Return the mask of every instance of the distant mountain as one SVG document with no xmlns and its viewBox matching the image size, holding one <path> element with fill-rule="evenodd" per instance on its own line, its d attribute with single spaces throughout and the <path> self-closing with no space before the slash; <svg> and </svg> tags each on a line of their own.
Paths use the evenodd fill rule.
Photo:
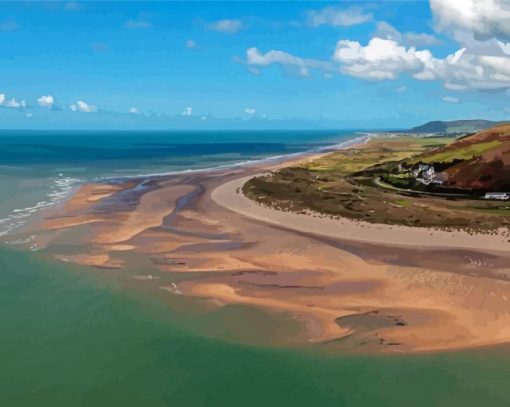
<svg viewBox="0 0 510 407">
<path fill-rule="evenodd" d="M 419 133 L 465 133 L 474 132 L 492 127 L 505 122 L 499 122 L 484 120 L 458 120 L 456 121 L 431 121 L 419 126 L 413 128 L 409 131 Z"/>
<path fill-rule="evenodd" d="M 437 171 L 442 171 L 447 174 L 447 180 L 443 185 L 449 187 L 467 190 L 484 191 L 495 191 L 510 192 L 510 124 L 503 124 L 480 131 L 476 134 L 460 138 L 452 143 L 440 148 L 433 150 L 412 158 L 408 164 L 414 165 L 418 163 L 433 165 Z"/>
</svg>

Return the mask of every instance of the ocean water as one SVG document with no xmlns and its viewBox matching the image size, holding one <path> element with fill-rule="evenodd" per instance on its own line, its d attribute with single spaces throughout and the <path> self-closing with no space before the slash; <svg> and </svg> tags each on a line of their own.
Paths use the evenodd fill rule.
<svg viewBox="0 0 510 407">
<path fill-rule="evenodd" d="M 288 333 L 300 329 L 292 318 L 234 305 L 212 312 L 204 312 L 196 300 L 133 288 L 119 272 L 93 269 L 55 262 L 45 250 L 33 252 L 8 243 L 22 223 L 38 213 L 42 207 L 60 202 L 81 182 L 105 178 L 190 170 L 226 165 L 305 151 L 343 142 L 358 136 L 354 131 L 316 132 L 250 132 L 152 133 L 0 132 L 0 219 L 9 219 L 0 224 L 4 233 L 0 245 L 0 406 L 259 406 L 509 406 L 510 346 L 456 352 L 382 356 L 352 355 L 315 347 L 280 346 L 271 338 L 283 329 Z"/>
<path fill-rule="evenodd" d="M 63 200 L 81 183 L 100 179 L 195 170 L 240 164 L 265 158 L 300 153 L 333 145 L 359 136 L 356 131 L 264 131 L 154 132 L 124 132 L 108 131 L 102 132 L 56 131 L 0 131 L 0 237 L 17 230 L 40 210 Z"/>
</svg>

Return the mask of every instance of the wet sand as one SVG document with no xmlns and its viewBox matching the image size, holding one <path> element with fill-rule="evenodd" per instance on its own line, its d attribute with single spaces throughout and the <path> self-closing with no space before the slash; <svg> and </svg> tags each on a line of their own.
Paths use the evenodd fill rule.
<svg viewBox="0 0 510 407">
<path fill-rule="evenodd" d="M 189 278 L 175 284 L 161 283 L 161 287 L 169 292 L 209 299 L 220 305 L 243 304 L 291 314 L 303 322 L 303 338 L 288 338 L 289 343 L 311 343 L 315 346 L 341 347 L 356 351 L 408 352 L 453 349 L 510 342 L 510 254 L 501 236 L 474 235 L 389 226 L 379 226 L 280 212 L 262 207 L 248 200 L 238 192 L 243 180 L 286 163 L 253 165 L 241 168 L 131 180 L 109 187 L 93 188 L 86 185 L 64 206 L 48 212 L 46 220 L 35 229 L 36 240 L 54 250 L 58 259 L 98 267 L 114 267 L 121 272 L 135 266 L 129 259 L 148 264 L 160 273 L 188 273 Z M 70 256 L 57 252 L 65 242 L 81 251 Z"/>
</svg>

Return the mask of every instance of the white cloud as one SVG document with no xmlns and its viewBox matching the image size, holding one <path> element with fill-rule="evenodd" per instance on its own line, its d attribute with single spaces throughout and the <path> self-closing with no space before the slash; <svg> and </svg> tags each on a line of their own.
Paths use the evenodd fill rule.
<svg viewBox="0 0 510 407">
<path fill-rule="evenodd" d="M 375 37 L 366 46 L 362 46 L 359 42 L 344 40 L 338 42 L 334 58 L 341 66 L 341 72 L 365 80 L 392 80 L 406 73 L 419 80 L 441 80 L 446 88 L 452 90 L 504 90 L 510 88 L 510 56 L 503 54 L 502 49 L 497 47 L 492 47 L 490 54 L 479 49 L 469 49 L 465 47 L 444 58 L 437 58 L 428 50 L 418 50 L 414 47 L 407 48 L 396 41 Z"/>
<path fill-rule="evenodd" d="M 252 73 L 259 75 L 261 68 L 275 64 L 280 65 L 285 72 L 301 77 L 309 77 L 311 69 L 318 69 L 329 75 L 338 72 L 364 80 L 374 81 L 393 80 L 403 75 L 408 75 L 417 80 L 431 80 L 440 81 L 446 89 L 453 91 L 499 91 L 510 90 L 510 0 L 429 0 L 436 23 L 435 28 L 451 36 L 459 45 L 459 49 L 445 57 L 437 57 L 427 48 L 441 42 L 431 33 L 401 32 L 385 22 L 379 22 L 374 37 L 364 44 L 346 39 L 338 41 L 331 61 L 308 59 L 279 50 L 272 50 L 264 54 L 256 48 L 249 48 L 246 53 L 246 64 Z M 362 9 L 354 7 L 349 8 L 327 7 L 323 10 L 308 12 L 308 24 L 315 27 L 326 25 L 339 26 L 362 22 L 370 17 Z"/>
<path fill-rule="evenodd" d="M 246 51 L 246 64 L 252 67 L 254 66 L 263 67 L 275 64 L 281 65 L 287 73 L 300 77 L 305 77 L 309 76 L 309 68 L 330 69 L 331 65 L 329 62 L 301 58 L 285 52 L 276 50 L 272 50 L 264 54 L 263 54 L 256 48 L 251 47 Z"/>
<path fill-rule="evenodd" d="M 341 71 L 347 74 L 361 79 L 370 80 L 392 80 L 397 78 L 401 73 L 408 72 L 415 73 L 423 69 L 427 63 L 432 57 L 431 51 L 418 51 L 413 47 L 409 48 L 399 45 L 396 41 L 387 39 L 377 38 L 372 38 L 366 46 L 362 46 L 358 41 L 340 40 L 337 44 L 333 59 L 341 64 Z"/>
<path fill-rule="evenodd" d="M 404 35 L 404 41 L 407 45 L 416 46 L 427 46 L 436 45 L 441 42 L 433 35 L 425 33 L 406 32 Z"/>
<path fill-rule="evenodd" d="M 246 108 L 245 111 L 245 113 L 252 115 L 256 113 L 256 109 L 254 108 Z"/>
<path fill-rule="evenodd" d="M 409 32 L 402 33 L 394 27 L 386 22 L 382 21 L 377 23 L 377 28 L 374 37 L 386 39 L 393 40 L 407 46 L 427 46 L 436 45 L 441 42 L 433 35 L 425 33 L 421 33 Z"/>
<path fill-rule="evenodd" d="M 131 19 L 133 20 L 129 20 L 123 25 L 127 28 L 132 29 L 143 29 L 152 28 L 153 26 L 151 22 L 142 19 L 136 20 Z"/>
<path fill-rule="evenodd" d="M 307 13 L 307 25 L 314 27 L 318 27 L 323 25 L 338 26 L 346 27 L 365 23 L 371 21 L 373 17 L 371 14 L 364 12 L 362 8 L 354 6 L 354 7 L 345 8 L 335 7 L 327 7 L 320 10 L 312 10 Z"/>
<path fill-rule="evenodd" d="M 459 102 L 459 99 L 455 97 L 449 96 L 446 96 L 442 97 L 443 102 L 455 104 Z"/>
<path fill-rule="evenodd" d="M 510 38 L 510 2 L 507 0 L 430 0 L 430 5 L 438 27 L 441 30 L 448 31 L 457 29 L 466 30 L 474 33 L 475 37 L 480 40 L 484 40 L 492 38 Z"/>
<path fill-rule="evenodd" d="M 25 100 L 18 101 L 14 98 L 10 99 L 12 100 L 6 100 L 3 104 L 5 107 L 18 108 L 26 107 L 26 103 Z"/>
<path fill-rule="evenodd" d="M 183 117 L 184 116 L 191 116 L 192 114 L 192 107 L 186 107 L 184 111 L 181 113 Z"/>
<path fill-rule="evenodd" d="M 403 85 L 399 86 L 394 90 L 399 93 L 403 93 L 407 91 L 407 87 Z"/>
<path fill-rule="evenodd" d="M 374 33 L 374 37 L 376 37 L 391 40 L 398 42 L 402 42 L 402 34 L 394 27 L 385 21 L 377 22 L 376 28 L 376 32 Z"/>
<path fill-rule="evenodd" d="M 185 44 L 187 48 L 192 49 L 196 48 L 197 46 L 196 42 L 195 41 L 190 39 L 191 40 L 187 40 Z"/>
<path fill-rule="evenodd" d="M 53 106 L 54 102 L 54 97 L 50 95 L 44 95 L 37 99 L 39 105 L 43 107 L 50 108 Z"/>
<path fill-rule="evenodd" d="M 244 23 L 240 20 L 230 19 L 223 19 L 208 25 L 207 28 L 214 31 L 231 34 L 237 33 L 245 27 Z"/>
<path fill-rule="evenodd" d="M 10 108 L 22 108 L 26 107 L 26 103 L 25 100 L 18 101 L 14 98 L 10 99 L 11 100 L 7 99 L 5 94 L 0 94 L 0 106 Z"/>
<path fill-rule="evenodd" d="M 500 41 L 497 42 L 497 43 L 503 53 L 507 55 L 510 55 L 510 42 L 508 43 L 504 43 Z"/>
<path fill-rule="evenodd" d="M 129 108 L 128 112 L 132 114 L 139 114 L 141 113 L 139 109 L 135 107 L 130 107 L 132 108 Z"/>
<path fill-rule="evenodd" d="M 69 106 L 72 111 L 75 112 L 80 111 L 78 112 L 86 113 L 90 113 L 97 112 L 97 107 L 93 105 L 88 104 L 85 102 L 81 101 L 77 101 L 76 103 Z"/>
<path fill-rule="evenodd" d="M 510 88 L 510 57 L 503 55 L 496 56 L 480 55 L 471 52 L 465 48 L 463 48 L 443 59 L 432 58 L 422 73 L 415 75 L 416 79 L 431 80 L 441 80 L 446 88 L 452 90 L 468 90 L 472 89 L 481 90 L 504 90 Z"/>
</svg>

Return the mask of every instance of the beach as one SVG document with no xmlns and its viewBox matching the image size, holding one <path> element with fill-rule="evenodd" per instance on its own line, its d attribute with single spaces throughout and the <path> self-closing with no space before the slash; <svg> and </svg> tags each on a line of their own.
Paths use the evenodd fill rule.
<svg viewBox="0 0 510 407">
<path fill-rule="evenodd" d="M 65 262 L 105 269 L 128 270 L 134 266 L 149 267 L 160 273 L 177 273 L 191 276 L 176 283 L 161 283 L 160 288 L 172 295 L 185 295 L 203 299 L 216 307 L 239 304 L 291 315 L 299 320 L 303 328 L 302 335 L 282 339 L 290 344 L 306 344 L 344 348 L 357 352 L 416 352 L 462 348 L 504 343 L 510 340 L 510 315 L 507 311 L 510 297 L 508 239 L 499 234 L 482 235 L 389 225 L 378 225 L 341 219 L 331 219 L 317 214 L 284 212 L 262 206 L 246 198 L 240 191 L 244 182 L 255 175 L 322 156 L 323 152 L 285 159 L 211 171 L 128 179 L 111 185 L 84 185 L 62 206 L 48 210 L 43 221 L 32 230 L 38 247 L 54 248 L 54 258 Z M 79 245 L 79 252 L 71 254 L 59 253 L 58 246 L 70 239 Z"/>
</svg>

